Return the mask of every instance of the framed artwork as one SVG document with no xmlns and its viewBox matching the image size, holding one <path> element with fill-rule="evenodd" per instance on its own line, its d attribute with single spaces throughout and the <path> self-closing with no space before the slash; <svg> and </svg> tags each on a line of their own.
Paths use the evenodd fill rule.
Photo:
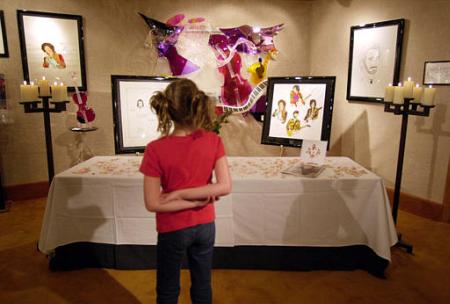
<svg viewBox="0 0 450 304">
<path fill-rule="evenodd" d="M 115 150 L 116 154 L 144 152 L 146 145 L 151 141 L 161 137 L 157 130 L 158 122 L 156 114 L 152 112 L 150 105 L 150 99 L 152 95 L 158 91 L 164 91 L 168 84 L 177 78 L 152 77 L 144 76 L 135 76 L 111 75 L 112 87 L 112 96 L 114 127 Z"/>
<path fill-rule="evenodd" d="M 67 85 L 69 91 L 75 91 L 75 86 L 82 91 L 87 91 L 84 51 L 82 24 L 82 17 L 78 15 L 61 14 L 53 13 L 17 10 L 17 14 L 24 79 L 27 81 L 36 81 L 44 76 L 51 82 L 62 82 Z"/>
<path fill-rule="evenodd" d="M 424 69 L 423 84 L 426 85 L 450 85 L 450 61 L 426 61 L 424 65 Z"/>
<path fill-rule="evenodd" d="M 347 100 L 352 101 L 383 102 L 384 88 L 390 84 L 397 85 L 399 80 L 403 37 L 405 21 L 404 19 L 393 20 L 356 26 L 351 27 L 347 91 Z"/>
<path fill-rule="evenodd" d="M 0 11 L 0 57 L 9 57 L 7 41 L 6 30 L 4 15 L 4 13 L 1 9 Z"/>
<path fill-rule="evenodd" d="M 261 143 L 264 144 L 301 147 L 303 140 L 322 140 L 329 141 L 330 136 L 335 84 L 335 77 L 272 77 L 268 79 L 266 112 L 264 117 L 262 138 Z"/>
</svg>

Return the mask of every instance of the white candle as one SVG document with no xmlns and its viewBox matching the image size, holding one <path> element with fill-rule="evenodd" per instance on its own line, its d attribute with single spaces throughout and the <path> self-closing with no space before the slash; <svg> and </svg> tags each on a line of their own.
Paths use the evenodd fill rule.
<svg viewBox="0 0 450 304">
<path fill-rule="evenodd" d="M 42 80 L 38 80 L 39 94 L 41 96 L 51 96 L 50 89 L 49 81 L 45 79 L 45 75 L 44 77 L 43 75 Z"/>
<path fill-rule="evenodd" d="M 391 83 L 385 89 L 384 98 L 384 102 L 392 102 L 394 97 L 394 88 Z"/>
<path fill-rule="evenodd" d="M 52 101 L 66 101 L 68 100 L 67 91 L 67 86 L 62 83 L 61 82 L 58 86 L 57 82 L 54 82 L 53 86 L 51 86 L 52 96 Z"/>
<path fill-rule="evenodd" d="M 34 85 L 34 82 L 31 82 L 28 86 L 25 80 L 21 86 L 20 84 L 21 101 L 25 102 L 34 101 L 39 101 L 38 86 Z"/>
<path fill-rule="evenodd" d="M 396 104 L 402 104 L 404 103 L 403 90 L 403 86 L 402 88 L 401 83 L 399 83 L 399 85 L 395 87 L 394 88 L 394 96 L 393 103 Z"/>
<path fill-rule="evenodd" d="M 434 101 L 435 93 L 436 89 L 434 87 L 433 89 L 431 85 L 427 88 L 425 88 L 423 98 L 422 104 L 425 105 L 431 106 L 434 105 Z"/>
<path fill-rule="evenodd" d="M 411 81 L 411 77 L 408 77 L 408 80 L 404 82 L 403 89 L 403 97 L 406 98 L 411 98 L 413 97 L 413 93 L 414 83 L 415 82 Z"/>
<path fill-rule="evenodd" d="M 423 92 L 423 88 L 418 84 L 417 83 L 415 88 L 414 86 L 413 93 L 413 101 L 412 99 L 411 103 L 420 103 L 422 96 Z"/>
</svg>

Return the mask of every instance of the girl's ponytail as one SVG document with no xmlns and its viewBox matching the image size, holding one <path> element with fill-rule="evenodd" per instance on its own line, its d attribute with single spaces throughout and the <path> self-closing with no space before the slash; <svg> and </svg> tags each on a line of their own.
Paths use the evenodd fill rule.
<svg viewBox="0 0 450 304">
<path fill-rule="evenodd" d="M 150 100 L 150 104 L 158 118 L 158 126 L 157 130 L 161 132 L 163 136 L 168 135 L 171 129 L 172 125 L 172 121 L 170 117 L 169 110 L 169 101 L 166 97 L 162 92 L 157 92 L 152 96 Z"/>
<path fill-rule="evenodd" d="M 202 128 L 206 130 L 213 130 L 214 126 L 214 121 L 215 115 L 213 102 L 209 98 L 203 91 L 199 90 L 194 94 L 192 99 L 191 108 L 192 125 L 198 128 Z"/>
</svg>

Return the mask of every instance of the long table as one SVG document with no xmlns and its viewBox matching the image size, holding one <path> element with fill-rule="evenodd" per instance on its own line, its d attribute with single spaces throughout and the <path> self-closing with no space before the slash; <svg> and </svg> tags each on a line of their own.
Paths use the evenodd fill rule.
<svg viewBox="0 0 450 304">
<path fill-rule="evenodd" d="M 347 157 L 327 157 L 325 170 L 316 178 L 301 177 L 283 174 L 283 170 L 299 164 L 299 159 L 291 157 L 230 157 L 229 161 L 233 184 L 232 193 L 216 202 L 216 257 L 220 260 L 216 264 L 222 267 L 276 268 L 305 268 L 302 263 L 298 264 L 294 261 L 273 265 L 273 261 L 291 256 L 294 260 L 305 253 L 315 255 L 314 268 L 330 268 L 328 259 L 341 255 L 350 255 L 342 268 L 371 268 L 375 272 L 381 273 L 390 261 L 390 248 L 398 241 L 383 180 Z M 154 248 L 157 238 L 154 215 L 145 210 L 143 196 L 143 175 L 137 170 L 142 158 L 138 156 L 97 156 L 55 176 L 50 188 L 39 244 L 39 249 L 53 258 L 53 268 L 64 268 L 64 258 L 89 252 L 101 256 L 89 262 L 87 266 L 130 268 L 144 268 L 154 264 Z M 362 256 L 372 259 L 371 266 L 363 265 Z M 242 254 L 250 255 L 243 260 L 238 260 Z M 349 266 L 348 259 L 358 261 Z M 141 264 L 136 259 L 142 259 L 147 261 Z M 119 255 L 126 262 L 118 262 Z M 254 264 L 260 258 L 260 263 Z"/>
</svg>

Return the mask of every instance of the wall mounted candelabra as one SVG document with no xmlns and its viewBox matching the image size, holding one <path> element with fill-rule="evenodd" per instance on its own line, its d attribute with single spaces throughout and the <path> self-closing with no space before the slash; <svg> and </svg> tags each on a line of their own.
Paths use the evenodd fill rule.
<svg viewBox="0 0 450 304">
<path fill-rule="evenodd" d="M 20 102 L 24 107 L 24 113 L 43 113 L 44 121 L 46 148 L 47 157 L 48 173 L 49 185 L 53 178 L 54 174 L 53 151 L 51 130 L 50 117 L 50 113 L 58 113 L 66 111 L 66 105 L 70 101 L 49 101 L 51 97 L 49 96 L 38 96 L 42 100 L 30 101 L 24 101 Z"/>
<path fill-rule="evenodd" d="M 397 166 L 395 184 L 392 214 L 395 224 L 397 224 L 397 220 L 400 196 L 402 177 L 403 165 L 406 141 L 408 121 L 409 115 L 422 116 L 429 116 L 431 109 L 435 107 L 434 105 L 426 105 L 418 103 L 413 103 L 414 98 L 403 98 L 403 103 L 384 102 L 384 111 L 392 113 L 395 115 L 402 115 L 402 123 L 401 128 L 399 149 Z M 403 248 L 409 253 L 413 253 L 413 246 L 404 242 L 400 233 L 399 236 L 399 241 L 396 245 Z"/>
</svg>

